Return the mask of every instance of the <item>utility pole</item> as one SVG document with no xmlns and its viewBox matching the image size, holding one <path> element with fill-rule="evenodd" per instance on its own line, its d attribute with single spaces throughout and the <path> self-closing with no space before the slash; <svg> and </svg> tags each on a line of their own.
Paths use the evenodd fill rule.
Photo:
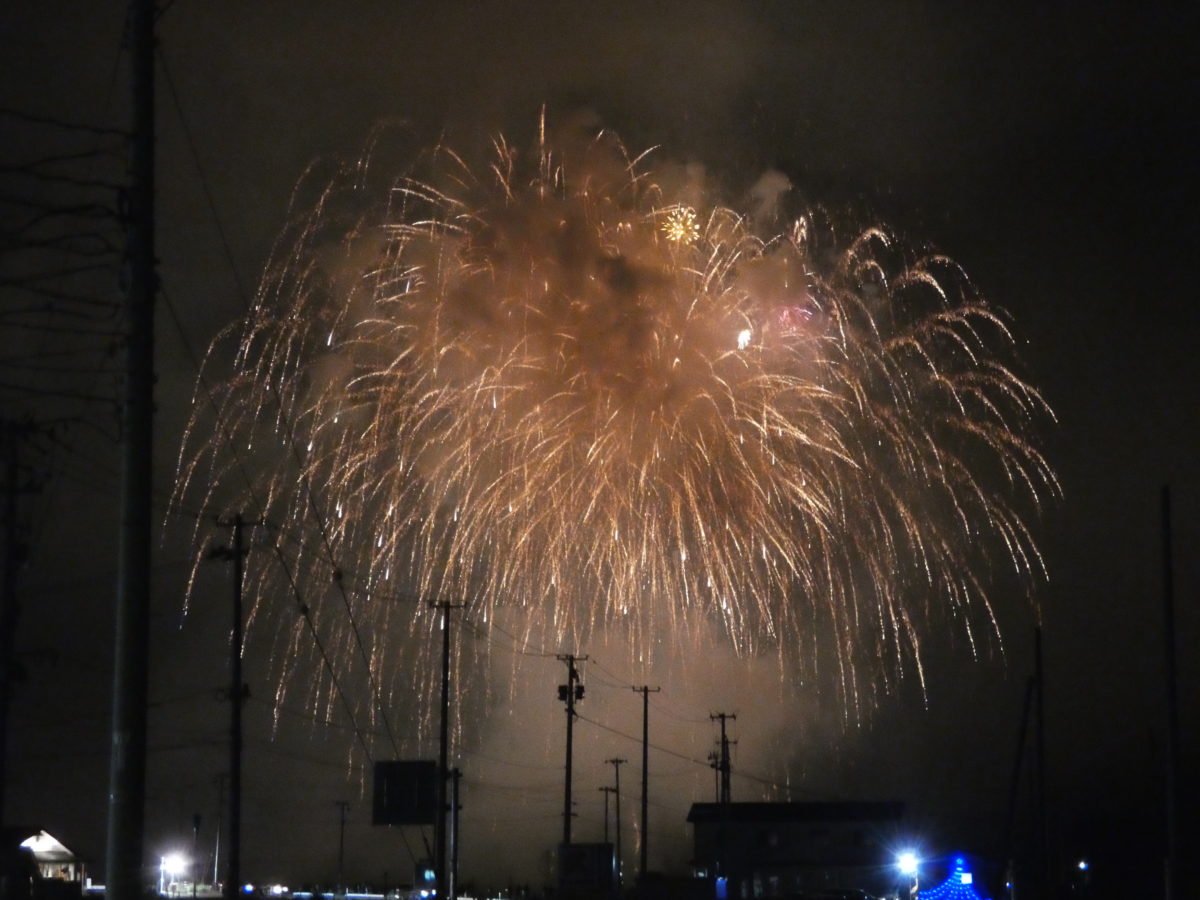
<svg viewBox="0 0 1200 900">
<path fill-rule="evenodd" d="M 647 685 L 631 689 L 642 694 L 643 706 L 642 753 L 641 816 L 641 835 L 639 865 L 639 877 L 644 879 L 647 872 L 648 846 L 648 698 L 649 692 L 660 692 L 660 687 L 651 688 Z"/>
<path fill-rule="evenodd" d="M 451 834 L 451 855 L 449 873 L 450 877 L 449 884 L 449 898 L 456 898 L 457 894 L 459 855 L 460 793 L 461 770 L 456 767 L 449 771 L 452 783 L 452 810 L 453 816 Z"/>
<path fill-rule="evenodd" d="M 237 900 L 240 893 L 240 858 L 242 749 L 243 745 L 242 709 L 249 692 L 242 676 L 242 658 L 244 621 L 243 600 L 245 543 L 244 534 L 246 523 L 239 512 L 231 518 L 217 518 L 218 527 L 232 527 L 232 547 L 213 547 L 208 558 L 228 560 L 233 563 L 233 609 L 230 651 L 231 675 L 229 698 L 231 703 L 229 788 L 230 804 L 227 873 L 224 894 L 228 900 Z"/>
<path fill-rule="evenodd" d="M 106 854 L 107 900 L 139 900 L 142 896 L 147 720 L 152 509 L 154 318 L 157 283 L 155 252 L 155 215 L 154 25 L 157 12 L 154 0 L 131 0 L 127 22 L 132 70 L 132 132 L 128 200 L 125 382 L 123 388 L 122 418 L 120 527 L 114 645 L 113 697 Z"/>
<path fill-rule="evenodd" d="M 622 832 L 621 809 L 620 776 L 619 776 L 620 766 L 628 761 L 622 758 L 613 758 L 605 761 L 614 765 L 614 774 L 615 780 L 614 787 L 615 801 L 616 869 L 616 878 L 618 892 L 621 886 L 622 876 Z"/>
<path fill-rule="evenodd" d="M 722 713 L 710 714 L 710 720 L 720 721 L 720 733 L 719 754 L 711 757 L 715 773 L 719 775 L 718 801 L 720 808 L 717 832 L 717 874 L 719 878 L 726 878 L 728 874 L 726 863 L 726 824 L 731 800 L 730 781 L 730 765 L 729 742 L 727 738 L 726 727 L 727 720 L 735 720 L 737 715 Z"/>
<path fill-rule="evenodd" d="M 198 847 L 200 827 L 202 822 L 202 815 L 197 811 L 193 816 L 193 839 L 192 856 L 189 865 L 191 871 L 192 889 L 192 894 L 193 900 L 197 897 L 197 886 L 200 876 L 200 869 Z"/>
<path fill-rule="evenodd" d="M 598 790 L 604 793 L 604 814 L 603 841 L 605 844 L 609 843 L 609 795 L 615 791 L 615 788 L 611 786 L 601 786 Z"/>
<path fill-rule="evenodd" d="M 225 805 L 225 785 L 227 777 L 226 773 L 219 773 L 216 777 L 215 781 L 217 788 L 217 812 L 214 841 L 212 885 L 214 889 L 220 882 L 219 874 L 220 852 L 220 847 L 223 813 Z"/>
<path fill-rule="evenodd" d="M 17 495 L 36 490 L 31 479 L 21 484 L 21 443 L 37 428 L 32 423 L 2 420 L 0 424 L 0 439 L 3 443 L 3 462 L 5 477 L 3 508 L 3 577 L 0 583 L 0 823 L 4 823 L 5 786 L 11 778 L 7 763 L 7 748 L 8 720 L 14 681 L 19 671 L 16 660 L 15 637 L 21 611 L 17 590 L 17 577 L 28 556 L 28 547 L 19 530 Z"/>
<path fill-rule="evenodd" d="M 566 720 L 567 718 L 564 800 L 563 845 L 571 845 L 571 831 L 572 803 L 571 798 L 572 786 L 573 725 L 575 717 L 575 703 L 584 697 L 584 686 L 579 683 L 579 674 L 575 663 L 586 661 L 588 656 L 578 657 L 572 654 L 557 655 L 558 660 L 567 664 L 568 674 L 567 684 L 558 686 L 558 699 L 566 704 Z"/>
<path fill-rule="evenodd" d="M 1178 683 L 1176 653 L 1176 639 L 1170 489 L 1164 485 L 1161 500 L 1162 507 L 1163 575 L 1164 669 L 1167 709 L 1167 733 L 1165 769 L 1165 821 L 1164 900 L 1175 900 L 1179 878 L 1178 788 L 1179 750 Z"/>
<path fill-rule="evenodd" d="M 1039 896 L 1050 896 L 1053 890 L 1053 880 L 1050 869 L 1049 826 L 1047 799 L 1044 670 L 1041 626 L 1035 628 L 1035 690 L 1036 708 L 1035 729 L 1036 769 L 1035 792 L 1037 813 L 1038 881 Z"/>
<path fill-rule="evenodd" d="M 720 722 L 720 743 L 718 767 L 720 778 L 719 803 L 726 804 L 731 803 L 730 775 L 731 769 L 729 746 L 726 730 L 726 720 L 736 720 L 736 714 L 717 713 L 710 715 L 710 720 Z"/>
<path fill-rule="evenodd" d="M 346 817 L 350 804 L 346 801 L 336 801 L 335 804 L 339 809 L 339 840 L 338 863 L 338 878 L 337 883 L 338 887 L 344 891 L 345 887 L 344 866 L 344 850 L 345 844 L 344 840 L 345 834 Z"/>
<path fill-rule="evenodd" d="M 448 769 L 451 635 L 450 631 L 451 609 L 462 608 L 462 604 L 453 604 L 447 601 L 437 601 L 429 605 L 442 611 L 442 648 L 441 697 L 439 740 L 438 791 L 435 844 L 436 859 L 435 865 L 437 897 L 447 900 L 455 900 L 447 862 L 447 818 L 449 769 Z"/>
</svg>

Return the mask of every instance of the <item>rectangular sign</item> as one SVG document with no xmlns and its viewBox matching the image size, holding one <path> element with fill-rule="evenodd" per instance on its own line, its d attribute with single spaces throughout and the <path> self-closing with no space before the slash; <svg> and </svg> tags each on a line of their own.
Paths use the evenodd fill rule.
<svg viewBox="0 0 1200 900">
<path fill-rule="evenodd" d="M 432 825 L 436 823 L 438 795 L 437 775 L 438 769 L 436 762 L 427 760 L 407 761 L 377 761 L 374 766 L 372 821 L 374 825 Z"/>
</svg>

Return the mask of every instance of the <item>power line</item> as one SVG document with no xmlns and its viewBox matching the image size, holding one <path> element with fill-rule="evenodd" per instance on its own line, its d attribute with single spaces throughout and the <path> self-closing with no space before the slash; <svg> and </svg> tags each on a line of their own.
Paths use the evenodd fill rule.
<svg viewBox="0 0 1200 900">
<path fill-rule="evenodd" d="M 740 770 L 730 773 L 743 779 L 782 791 L 787 794 L 796 794 L 813 797 L 825 796 L 817 792 L 806 790 L 787 784 L 781 783 L 774 779 Z M 652 743 L 649 746 L 656 751 L 705 768 L 711 768 L 709 760 L 701 760 L 660 745 Z M 640 738 L 578 713 L 575 715 L 579 720 L 633 742 L 640 742 Z"/>
</svg>

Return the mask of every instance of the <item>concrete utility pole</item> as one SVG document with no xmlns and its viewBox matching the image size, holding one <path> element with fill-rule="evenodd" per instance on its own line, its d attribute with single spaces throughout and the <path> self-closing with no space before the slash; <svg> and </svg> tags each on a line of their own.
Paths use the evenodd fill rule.
<svg viewBox="0 0 1200 900">
<path fill-rule="evenodd" d="M 108 900 L 140 900 L 143 894 L 143 857 L 147 720 L 152 510 L 154 311 L 157 283 L 155 252 L 155 215 L 154 23 L 156 15 L 155 0 L 131 0 L 127 28 L 132 70 L 132 130 L 127 232 L 126 352 L 122 418 L 120 527 L 114 645 L 113 698 L 105 875 Z"/>
<path fill-rule="evenodd" d="M 1050 896 L 1053 889 L 1053 879 L 1050 866 L 1049 821 L 1047 801 L 1046 744 L 1045 717 L 1045 684 L 1042 642 L 1042 630 L 1040 624 L 1035 630 L 1035 691 L 1036 709 L 1035 728 L 1036 770 L 1035 791 L 1038 822 L 1038 864 L 1037 868 L 1038 892 L 1040 896 Z"/>
<path fill-rule="evenodd" d="M 338 875 L 337 884 L 340 889 L 345 890 L 344 861 L 346 815 L 350 805 L 348 801 L 336 801 L 335 804 L 339 809 L 339 839 L 338 862 Z"/>
<path fill-rule="evenodd" d="M 1170 491 L 1168 486 L 1163 486 L 1161 498 L 1163 557 L 1163 607 L 1164 667 L 1167 713 L 1167 733 L 1165 771 L 1165 821 L 1164 900 L 1174 900 L 1178 892 L 1176 886 L 1179 881 L 1179 838 L 1178 819 L 1179 797 L 1179 730 L 1174 589 Z"/>
<path fill-rule="evenodd" d="M 565 762 L 563 844 L 568 846 L 571 842 L 572 788 L 573 724 L 576 716 L 575 703 L 584 697 L 584 686 L 579 683 L 580 676 L 575 663 L 586 661 L 588 656 L 578 657 L 572 654 L 557 655 L 558 660 L 567 664 L 568 678 L 567 684 L 558 686 L 558 696 L 560 701 L 566 704 L 567 729 L 566 736 L 566 764 Z"/>
<path fill-rule="evenodd" d="M 609 843 L 609 795 L 615 791 L 615 788 L 611 786 L 601 786 L 598 790 L 604 793 L 604 812 L 603 841 L 605 844 Z"/>
<path fill-rule="evenodd" d="M 230 647 L 230 661 L 231 673 L 229 695 L 231 705 L 229 795 L 229 827 L 226 882 L 224 886 L 224 896 L 230 900 L 237 900 L 240 894 L 240 851 L 243 735 L 242 712 L 248 689 L 243 679 L 242 662 L 244 619 L 243 601 L 245 544 L 244 535 L 246 524 L 240 513 L 230 518 L 217 518 L 218 526 L 232 528 L 232 547 L 212 547 L 208 558 L 228 560 L 233 564 L 232 623 Z"/>
<path fill-rule="evenodd" d="M 455 900 L 453 882 L 449 872 L 448 861 L 447 821 L 449 768 L 448 763 L 449 733 L 451 621 L 450 613 L 452 609 L 462 608 L 462 604 L 454 604 L 447 601 L 440 601 L 429 604 L 442 611 L 442 638 L 441 703 L 439 737 L 439 752 L 435 849 L 436 856 L 435 867 L 437 896 L 446 900 Z"/>
<path fill-rule="evenodd" d="M 641 818 L 641 834 L 639 868 L 639 877 L 644 878 L 647 871 L 648 847 L 648 698 L 649 692 L 658 692 L 662 689 L 658 687 L 652 688 L 644 685 L 640 687 L 633 687 L 631 690 L 642 693 L 643 708 L 642 751 Z"/>
<path fill-rule="evenodd" d="M 200 877 L 200 869 L 198 848 L 200 828 L 202 821 L 202 817 L 201 813 L 197 812 L 193 814 L 193 838 L 192 857 L 189 863 L 192 877 L 192 894 L 193 900 L 197 897 L 198 882 Z"/>
<path fill-rule="evenodd" d="M 225 806 L 225 786 L 227 775 L 223 772 L 216 775 L 215 782 L 217 789 L 217 810 L 214 840 L 212 882 L 214 889 L 220 882 L 220 849 L 223 814 Z"/>
<path fill-rule="evenodd" d="M 21 610 L 17 589 L 17 576 L 28 555 L 28 548 L 18 525 L 18 495 L 35 490 L 31 480 L 21 484 L 21 443 L 37 429 L 31 422 L 0 420 L 0 439 L 3 443 L 4 470 L 5 474 L 3 512 L 3 577 L 0 583 L 0 823 L 4 823 L 5 786 L 11 778 L 7 765 L 8 721 L 14 678 L 18 671 L 16 660 L 15 637 Z"/>
<path fill-rule="evenodd" d="M 449 897 L 453 900 L 457 895 L 459 856 L 459 827 L 461 806 L 460 801 L 460 791 L 461 771 L 456 767 L 450 770 L 450 776 L 452 784 L 452 807 L 451 848 L 449 874 Z"/>
<path fill-rule="evenodd" d="M 717 713 L 710 715 L 710 720 L 720 722 L 720 732 L 721 730 L 719 757 L 717 765 L 720 777 L 720 790 L 719 803 L 726 804 L 731 803 L 731 791 L 730 784 L 731 766 L 729 748 L 729 742 L 727 738 L 726 727 L 727 720 L 736 720 L 736 714 Z"/>
<path fill-rule="evenodd" d="M 620 889 L 622 878 L 622 832 L 621 809 L 620 776 L 619 776 L 620 766 L 628 761 L 622 758 L 613 758 L 605 761 L 614 765 L 614 774 L 615 780 L 614 787 L 615 801 L 616 869 L 616 879 L 618 891 Z"/>
</svg>

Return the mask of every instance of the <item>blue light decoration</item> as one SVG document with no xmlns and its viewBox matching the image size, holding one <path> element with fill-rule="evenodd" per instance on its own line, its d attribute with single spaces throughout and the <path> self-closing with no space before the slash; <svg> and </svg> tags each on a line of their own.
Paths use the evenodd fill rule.
<svg viewBox="0 0 1200 900">
<path fill-rule="evenodd" d="M 954 868 L 949 877 L 941 884 L 932 888 L 918 892 L 918 900 L 987 900 L 975 890 L 973 875 L 968 869 L 964 857 L 957 857 L 954 862 Z"/>
</svg>

